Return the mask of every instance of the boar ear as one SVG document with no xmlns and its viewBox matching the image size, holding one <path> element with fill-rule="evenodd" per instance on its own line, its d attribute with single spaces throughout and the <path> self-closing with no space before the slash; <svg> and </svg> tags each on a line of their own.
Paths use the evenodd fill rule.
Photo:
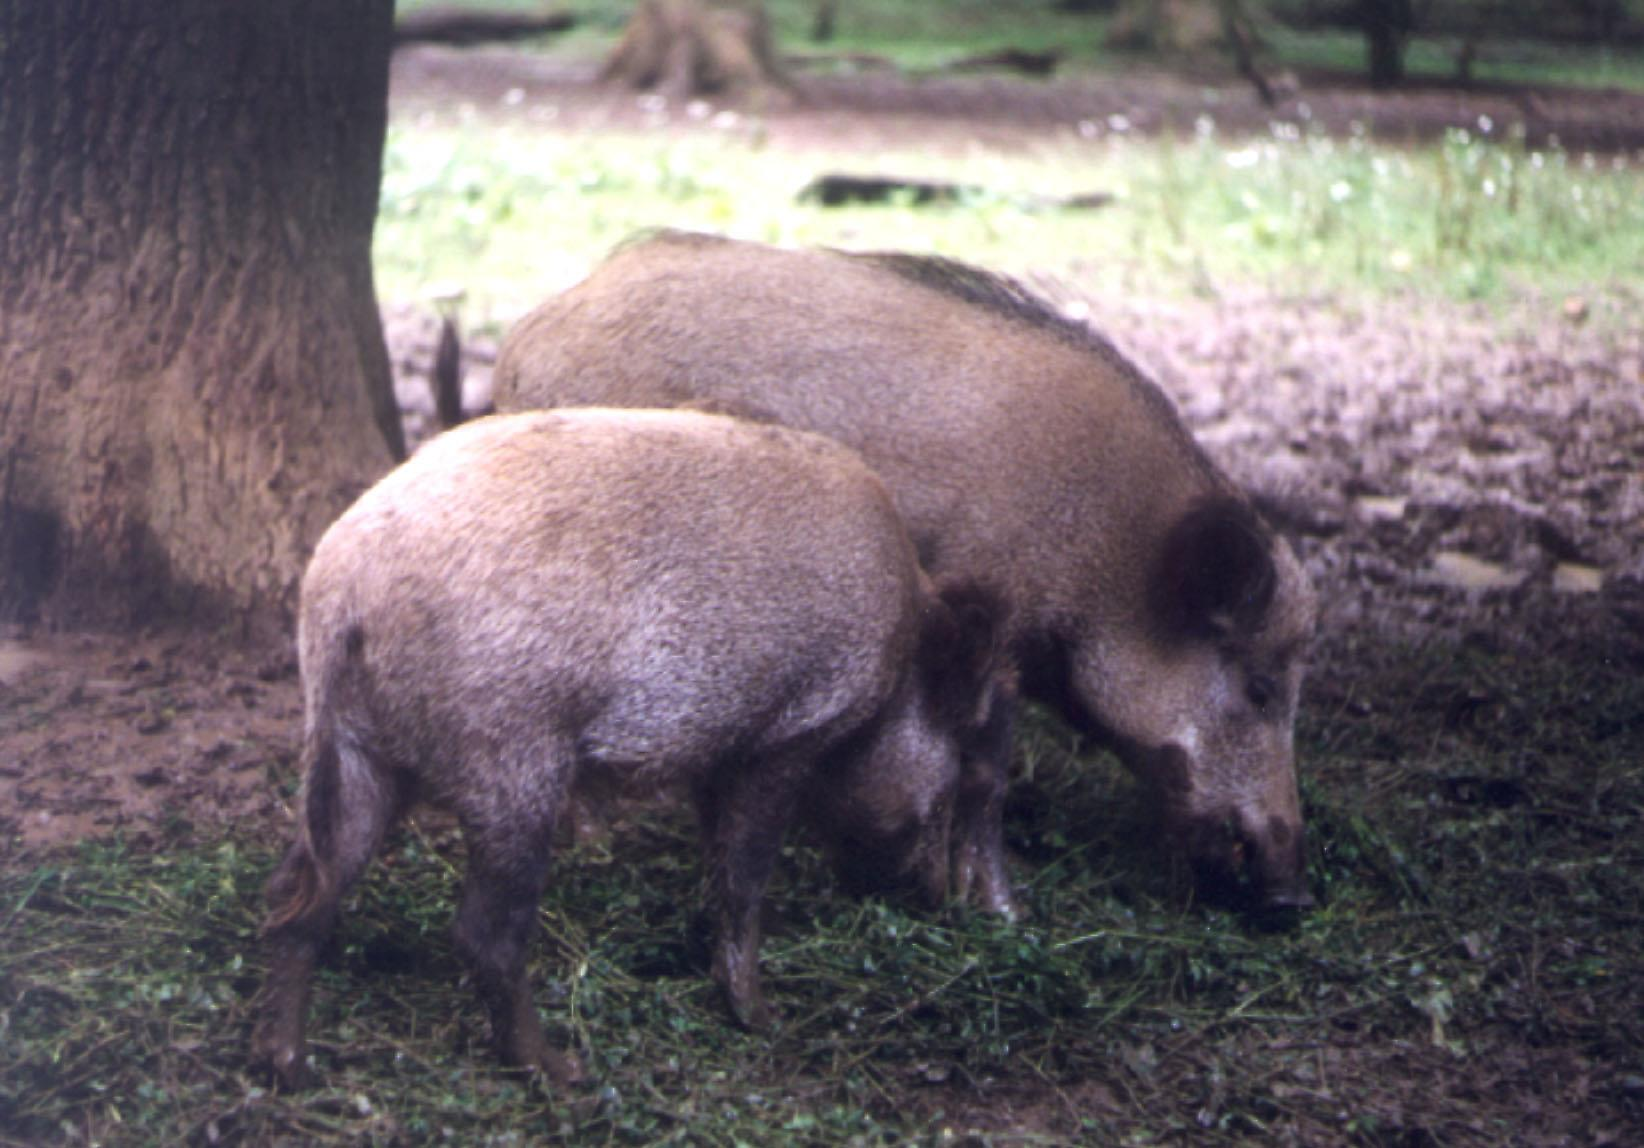
<svg viewBox="0 0 1644 1148">
<path fill-rule="evenodd" d="M 1276 572 L 1272 555 L 1273 538 L 1247 503 L 1230 497 L 1220 497 L 1203 501 L 1184 514 L 1167 534 L 1152 584 L 1154 613 L 1171 635 L 1204 638 L 1224 637 L 1258 628 L 1276 591 Z"/>
<path fill-rule="evenodd" d="M 942 583 L 928 613 L 921 639 L 919 658 L 922 680 L 939 709 L 960 724 L 979 727 L 987 722 L 998 690 L 1006 687 L 1004 644 L 1007 612 L 1002 596 L 992 588 L 969 580 Z"/>
</svg>

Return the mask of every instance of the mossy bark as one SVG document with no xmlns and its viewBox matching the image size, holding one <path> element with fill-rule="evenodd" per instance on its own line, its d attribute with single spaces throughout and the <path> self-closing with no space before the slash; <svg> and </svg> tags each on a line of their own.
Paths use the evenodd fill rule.
<svg viewBox="0 0 1644 1148">
<path fill-rule="evenodd" d="M 369 260 L 385 129 L 392 0 L 284 0 L 274 5 L 214 0 L 0 0 L 0 435 L 0 613 L 56 623 L 130 624 L 160 615 L 262 626 L 289 618 L 302 565 L 322 529 L 403 451 Z"/>
</svg>

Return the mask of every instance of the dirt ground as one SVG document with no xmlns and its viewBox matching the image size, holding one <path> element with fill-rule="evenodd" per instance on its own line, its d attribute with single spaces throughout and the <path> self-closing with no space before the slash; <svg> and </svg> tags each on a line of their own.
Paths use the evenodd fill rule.
<svg viewBox="0 0 1644 1148">
<path fill-rule="evenodd" d="M 1201 78 L 1147 70 L 1038 83 L 1004 76 L 928 75 L 910 79 L 891 71 L 871 68 L 852 75 L 799 73 L 793 94 L 779 93 L 747 105 L 767 145 L 872 150 L 894 145 L 1015 147 L 1048 134 L 1095 138 L 1110 132 L 1192 131 L 1199 116 L 1210 115 L 1224 134 L 1265 133 L 1278 121 L 1344 134 L 1358 129 L 1388 140 L 1430 139 L 1450 128 L 1478 129 L 1481 115 L 1502 132 L 1522 123 L 1528 141 L 1539 145 L 1553 135 L 1567 148 L 1625 152 L 1644 147 L 1644 92 L 1536 90 L 1505 85 L 1480 85 L 1467 89 L 1414 85 L 1393 93 L 1372 93 L 1354 76 L 1285 77 L 1283 100 L 1274 108 L 1263 106 L 1246 83 L 1230 76 Z M 646 129 L 697 130 L 717 109 L 705 102 L 670 103 L 659 96 L 615 92 L 593 85 L 593 66 L 499 49 L 461 51 L 425 47 L 396 55 L 393 76 L 395 114 L 516 119 L 558 130 Z"/>
<path fill-rule="evenodd" d="M 1322 595 L 1321 643 L 1307 690 L 1317 698 L 1349 692 L 1354 640 L 1372 632 L 1378 642 L 1455 640 L 1534 655 L 1601 660 L 1621 674 L 1644 667 L 1644 330 L 1574 325 L 1556 308 L 1539 328 L 1510 332 L 1470 308 L 1346 308 L 1330 300 L 1252 298 L 1200 303 L 1086 303 L 1072 283 L 1036 284 L 1100 314 L 1103 326 L 1158 377 L 1208 450 L 1254 493 L 1295 542 Z M 198 639 L 13 634 L 0 642 L 0 856 L 27 853 L 118 830 L 137 842 L 231 824 L 260 835 L 283 830 L 301 715 L 293 660 Z M 433 319 L 401 311 L 388 316 L 409 430 L 425 431 L 430 419 L 424 371 L 432 348 Z"/>
<path fill-rule="evenodd" d="M 1503 316 L 1463 306 L 1346 305 L 1328 298 L 1255 296 L 1167 302 L 1090 297 L 1075 276 L 1033 284 L 1064 306 L 1087 315 L 1158 377 L 1209 451 L 1257 494 L 1273 519 L 1294 537 L 1326 603 L 1311 691 L 1339 694 L 1353 635 L 1372 630 L 1383 640 L 1446 638 L 1603 661 L 1626 673 L 1644 666 L 1644 330 L 1556 303 Z M 245 652 L 205 637 L 54 635 L 0 633 L 0 856 L 32 853 L 115 831 L 139 841 L 231 824 L 253 833 L 283 832 L 301 710 L 292 656 Z M 1238 84 L 1206 85 L 1160 76 L 1045 84 L 989 78 L 909 80 L 873 76 L 803 80 L 799 102 L 765 111 L 773 145 L 869 148 L 915 138 L 928 146 L 1021 143 L 1026 132 L 1108 131 L 1119 115 L 1136 131 L 1183 123 L 1212 106 L 1220 124 L 1263 130 L 1273 116 Z M 417 49 L 395 58 L 394 114 L 522 116 L 553 132 L 618 126 L 701 131 L 705 113 L 590 88 L 585 70 L 514 52 Z M 1387 97 L 1337 88 L 1303 92 L 1289 105 L 1343 131 L 1355 120 L 1396 136 L 1518 115 L 1564 137 L 1631 147 L 1644 141 L 1644 100 L 1636 96 L 1415 91 Z M 384 318 L 408 430 L 414 440 L 432 427 L 427 377 L 436 326 L 432 314 L 389 305 Z M 467 347 L 469 401 L 483 403 L 494 346 Z"/>
</svg>

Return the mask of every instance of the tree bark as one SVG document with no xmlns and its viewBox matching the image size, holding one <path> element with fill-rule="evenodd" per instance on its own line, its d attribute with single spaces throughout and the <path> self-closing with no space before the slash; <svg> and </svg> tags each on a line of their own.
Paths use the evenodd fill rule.
<svg viewBox="0 0 1644 1148">
<path fill-rule="evenodd" d="M 0 475 L 0 614 L 62 624 L 132 625 L 160 615 L 218 623 L 234 618 L 257 631 L 290 618 L 301 568 L 322 529 L 403 451 L 369 260 L 385 130 L 393 0 L 166 0 L 0 0 Z"/>
<path fill-rule="evenodd" d="M 601 80 L 639 89 L 656 89 L 668 97 L 681 99 L 696 96 L 733 96 L 791 90 L 790 83 L 778 59 L 764 5 L 750 0 L 721 6 L 698 0 L 643 0 L 632 14 L 622 37 L 602 67 Z"/>
<path fill-rule="evenodd" d="M 1405 42 L 1414 24 L 1414 12 L 1411 0 L 1361 0 L 1361 18 L 1366 36 L 1369 80 L 1373 88 L 1392 88 L 1402 81 L 1404 73 L 1403 58 Z"/>
</svg>

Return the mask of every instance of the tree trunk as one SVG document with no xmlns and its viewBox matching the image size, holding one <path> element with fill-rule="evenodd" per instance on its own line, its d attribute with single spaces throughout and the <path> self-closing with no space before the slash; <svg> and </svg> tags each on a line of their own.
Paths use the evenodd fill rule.
<svg viewBox="0 0 1644 1148">
<path fill-rule="evenodd" d="M 322 529 L 403 451 L 369 261 L 384 139 L 393 0 L 281 0 L 277 3 L 170 0 L 0 0 L 0 485 L 0 614 L 55 623 L 132 624 L 162 615 L 218 624 L 233 618 L 258 631 L 289 619 L 302 566 Z"/>
<path fill-rule="evenodd" d="M 718 7 L 700 0 L 642 0 L 630 19 L 622 37 L 603 65 L 602 80 L 638 89 L 656 89 L 670 98 L 681 99 L 697 96 L 739 96 L 755 93 L 768 97 L 773 93 L 790 91 L 791 85 L 778 59 L 764 5 L 750 0 Z"/>
<path fill-rule="evenodd" d="M 1403 80 L 1403 57 L 1405 42 L 1414 25 L 1414 12 L 1411 0 L 1361 0 L 1361 13 L 1367 44 L 1369 80 L 1374 88 L 1392 88 Z"/>
<path fill-rule="evenodd" d="M 837 0 L 819 0 L 813 21 L 811 39 L 819 44 L 830 42 L 834 38 L 837 13 Z"/>
</svg>

